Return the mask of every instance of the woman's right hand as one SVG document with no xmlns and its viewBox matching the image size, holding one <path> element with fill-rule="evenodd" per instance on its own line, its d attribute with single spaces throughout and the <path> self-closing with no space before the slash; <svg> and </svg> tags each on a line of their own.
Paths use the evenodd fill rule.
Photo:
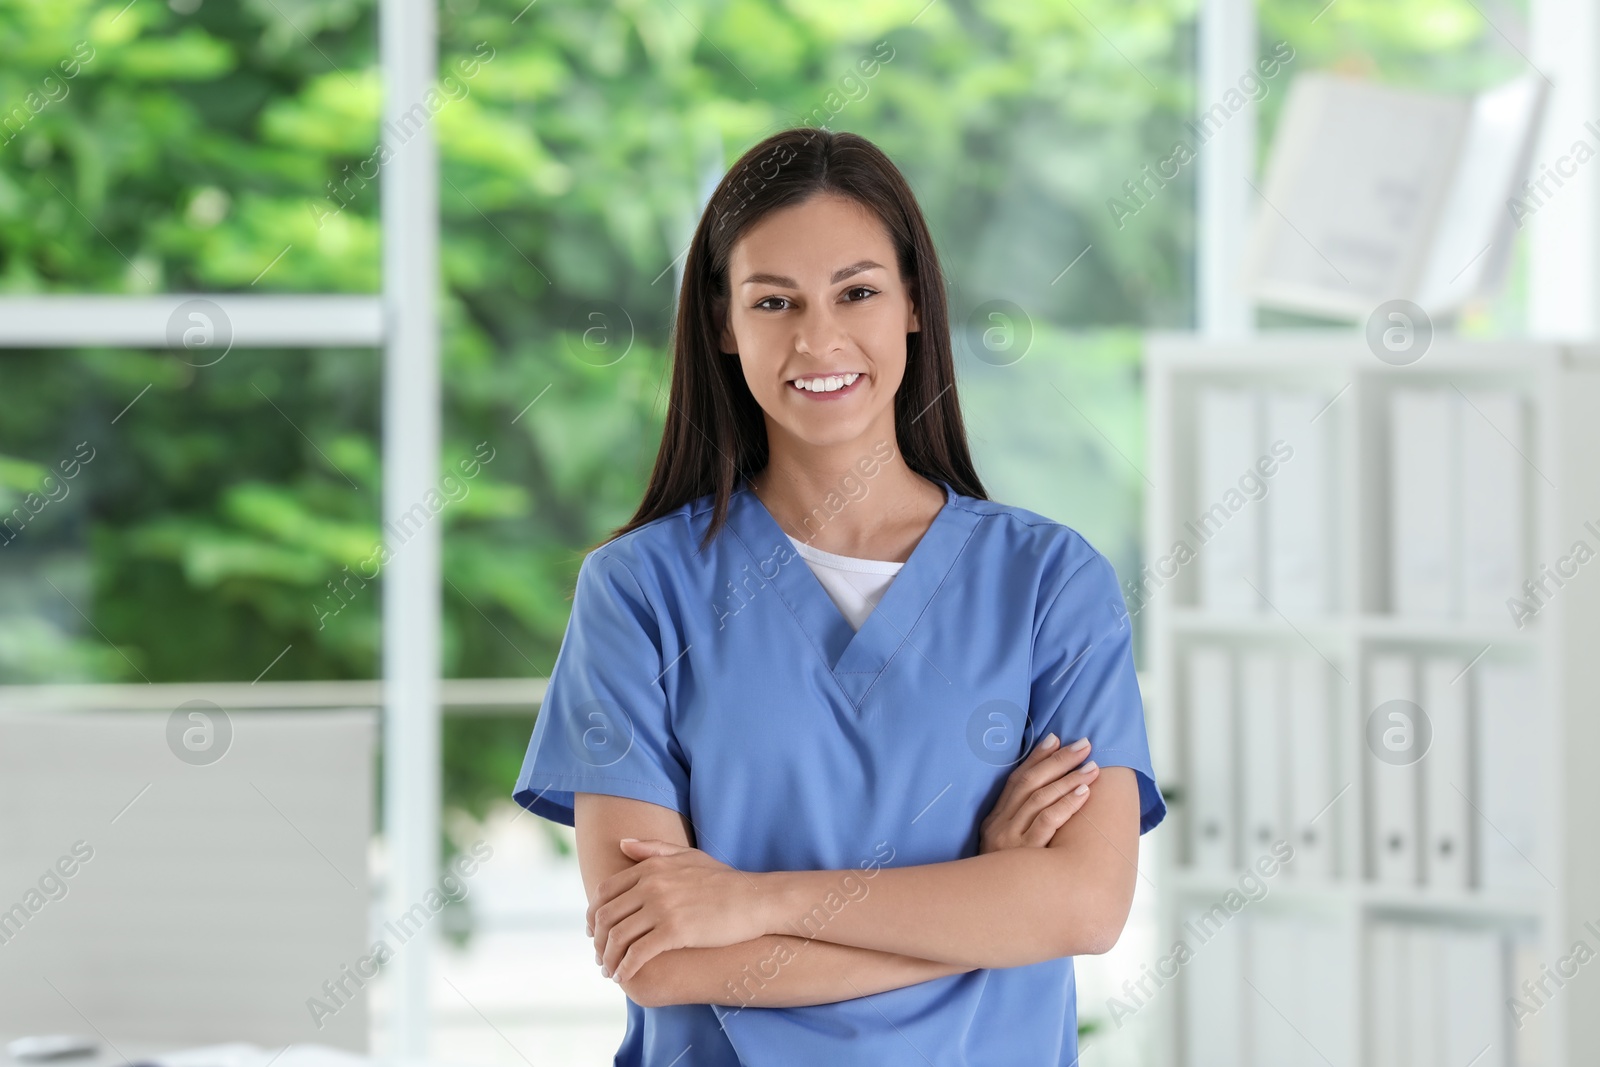
<svg viewBox="0 0 1600 1067">
<path fill-rule="evenodd" d="M 1098 764 L 1086 761 L 1091 747 L 1087 737 L 1064 749 L 1055 735 L 1050 733 L 1010 774 L 1000 796 L 980 827 L 980 854 L 1018 847 L 1043 847 L 1048 845 L 1055 833 L 1088 799 L 1089 785 L 1098 774 Z"/>
</svg>

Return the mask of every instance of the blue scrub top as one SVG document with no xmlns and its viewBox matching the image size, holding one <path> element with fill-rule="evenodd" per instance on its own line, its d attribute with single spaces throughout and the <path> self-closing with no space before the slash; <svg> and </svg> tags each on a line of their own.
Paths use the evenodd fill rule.
<svg viewBox="0 0 1600 1067">
<path fill-rule="evenodd" d="M 574 791 L 632 797 L 688 815 L 698 848 L 741 870 L 858 869 L 926 864 L 977 855 L 980 826 L 1014 767 L 1047 732 L 1069 743 L 1087 735 L 1099 765 L 1133 767 L 1140 786 L 1140 833 L 1157 826 L 1167 811 L 1154 780 L 1132 656 L 1129 619 L 1113 568 L 1078 532 L 1036 513 L 946 491 L 946 502 L 860 630 L 854 631 L 759 499 L 742 480 L 730 500 L 727 525 L 702 553 L 697 546 L 709 523 L 712 497 L 702 497 L 595 550 L 582 563 L 569 621 L 515 789 L 514 800 L 542 817 L 572 826 Z M 912 1063 L 972 1067 L 1077 1063 L 1076 1004 L 1072 959 L 1060 958 L 1022 967 L 983 969 L 832 1004 L 787 1008 L 684 1005 L 648 1009 L 628 1000 L 627 1031 L 614 1062 L 622 1067 Z"/>
</svg>

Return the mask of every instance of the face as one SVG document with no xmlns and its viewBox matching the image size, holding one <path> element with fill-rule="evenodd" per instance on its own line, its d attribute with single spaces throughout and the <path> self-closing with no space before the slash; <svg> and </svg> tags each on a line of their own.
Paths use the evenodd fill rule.
<svg viewBox="0 0 1600 1067">
<path fill-rule="evenodd" d="M 893 243 L 878 217 L 856 201 L 833 194 L 820 194 L 765 216 L 736 242 L 729 260 L 730 305 L 720 344 L 724 353 L 736 353 L 750 391 L 766 415 L 769 445 L 774 450 L 792 446 L 831 447 L 894 440 L 893 398 L 904 375 L 908 333 L 920 330 L 917 312 L 899 271 Z"/>
</svg>

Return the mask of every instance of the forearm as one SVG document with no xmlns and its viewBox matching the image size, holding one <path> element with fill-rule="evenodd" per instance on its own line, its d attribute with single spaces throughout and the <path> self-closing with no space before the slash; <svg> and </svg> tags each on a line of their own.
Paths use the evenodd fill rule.
<svg viewBox="0 0 1600 1067">
<path fill-rule="evenodd" d="M 968 967 L 1013 967 L 1065 956 L 1105 951 L 1108 924 L 1119 906 L 1100 872 L 1075 868 L 1059 850 L 1013 849 L 940 863 L 878 870 L 867 880 L 855 871 L 810 871 L 770 872 L 770 931 Z M 856 885 L 855 895 L 846 896 L 841 885 Z"/>
<path fill-rule="evenodd" d="M 992 968 L 1022 966 L 1064 956 L 1104 953 L 1115 944 L 1126 921 L 1137 875 L 1139 794 L 1134 771 L 1121 767 L 1104 768 L 1086 805 L 1057 831 L 1048 847 L 1005 849 L 947 862 L 859 871 L 774 871 L 759 876 L 766 881 L 761 922 L 767 930 L 968 967 Z"/>
<path fill-rule="evenodd" d="M 975 969 L 970 967 L 788 935 L 772 935 L 724 947 L 675 949 L 651 958 L 627 984 L 628 995 L 643 1005 L 713 1004 L 731 1007 L 790 1007 L 832 1003 L 899 988 Z"/>
<path fill-rule="evenodd" d="M 1104 953 L 1116 942 L 1127 919 L 1137 873 L 1140 797 L 1135 772 L 1125 767 L 1103 768 L 1096 791 L 1044 848 L 1012 848 L 949 861 L 905 867 L 864 866 L 859 870 L 741 872 L 687 845 L 667 840 L 619 839 L 621 858 L 639 861 L 590 886 L 590 920 L 597 950 L 628 989 L 654 958 L 676 950 L 765 943 L 766 935 L 784 935 L 951 965 L 959 970 L 1024 966 L 1065 956 Z M 745 955 L 721 973 L 723 983 L 755 960 Z M 697 987 L 682 1000 L 695 1003 L 705 991 Z"/>
</svg>

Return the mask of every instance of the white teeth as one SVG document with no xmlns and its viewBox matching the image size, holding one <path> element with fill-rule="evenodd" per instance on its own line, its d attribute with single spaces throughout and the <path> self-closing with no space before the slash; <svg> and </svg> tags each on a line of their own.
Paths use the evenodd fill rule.
<svg viewBox="0 0 1600 1067">
<path fill-rule="evenodd" d="M 805 379 L 795 379 L 792 384 L 798 388 L 813 392 L 830 392 L 849 386 L 860 376 L 857 372 L 840 376 L 831 376 L 823 378 Z"/>
</svg>

